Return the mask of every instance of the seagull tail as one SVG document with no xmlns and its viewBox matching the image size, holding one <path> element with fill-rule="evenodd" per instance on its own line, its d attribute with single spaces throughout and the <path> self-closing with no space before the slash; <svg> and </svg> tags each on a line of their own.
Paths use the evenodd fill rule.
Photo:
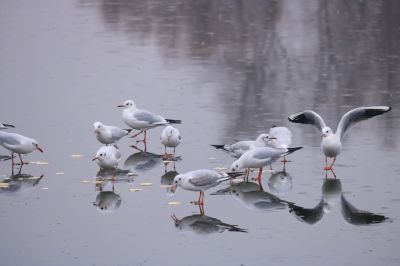
<svg viewBox="0 0 400 266">
<path fill-rule="evenodd" d="M 225 145 L 217 145 L 211 144 L 211 146 L 216 148 L 217 149 L 224 150 L 225 151 L 229 151 L 227 150 L 225 148 L 224 149 Z"/>
<path fill-rule="evenodd" d="M 304 148 L 302 147 L 296 147 L 292 148 L 287 148 L 288 152 L 287 150 L 287 153 L 284 154 L 286 155 L 290 154 L 298 150 Z"/>
<path fill-rule="evenodd" d="M 244 172 L 228 172 L 226 173 L 229 177 L 229 179 L 231 179 L 241 176 L 245 174 Z"/>
<path fill-rule="evenodd" d="M 180 124 L 183 122 L 181 120 L 167 119 L 165 119 L 168 123 L 173 124 Z"/>
<path fill-rule="evenodd" d="M 247 229 L 243 229 L 238 227 L 235 225 L 230 225 L 228 231 L 235 232 L 239 232 L 248 233 L 248 230 Z"/>
</svg>

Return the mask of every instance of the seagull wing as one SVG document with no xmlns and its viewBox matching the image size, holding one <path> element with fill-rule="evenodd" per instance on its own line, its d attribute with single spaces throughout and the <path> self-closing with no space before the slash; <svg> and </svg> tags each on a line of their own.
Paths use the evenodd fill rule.
<svg viewBox="0 0 400 266">
<path fill-rule="evenodd" d="M 391 110 L 391 107 L 387 106 L 372 106 L 370 107 L 362 107 L 356 108 L 347 112 L 341 119 L 337 129 L 336 134 L 338 134 L 341 140 L 342 140 L 347 131 L 350 127 L 356 123 L 370 118 L 379 115 L 383 114 Z"/>
<path fill-rule="evenodd" d="M 140 121 L 146 122 L 150 124 L 163 124 L 163 123 L 167 124 L 167 121 L 166 123 L 165 119 L 158 115 L 156 115 L 146 110 L 141 110 L 137 109 L 136 111 L 135 109 L 134 115 L 133 113 L 134 118 Z"/>
<path fill-rule="evenodd" d="M 297 123 L 305 124 L 309 124 L 315 127 L 321 132 L 324 127 L 326 127 L 326 125 L 320 115 L 315 112 L 310 110 L 306 110 L 289 116 L 288 118 L 290 122 Z"/>
</svg>

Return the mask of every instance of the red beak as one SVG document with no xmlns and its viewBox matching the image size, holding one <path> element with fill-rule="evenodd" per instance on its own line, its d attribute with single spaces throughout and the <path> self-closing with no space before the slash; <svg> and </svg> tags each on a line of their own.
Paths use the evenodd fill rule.
<svg viewBox="0 0 400 266">
<path fill-rule="evenodd" d="M 36 147 L 36 149 L 40 151 L 42 154 L 43 152 L 43 151 L 40 147 Z"/>
<path fill-rule="evenodd" d="M 97 157 L 95 157 L 91 160 L 94 161 L 100 158 L 96 156 Z"/>
<path fill-rule="evenodd" d="M 174 193 L 175 193 L 175 192 L 177 188 L 177 184 L 173 184 L 171 188 L 171 192 Z"/>
</svg>

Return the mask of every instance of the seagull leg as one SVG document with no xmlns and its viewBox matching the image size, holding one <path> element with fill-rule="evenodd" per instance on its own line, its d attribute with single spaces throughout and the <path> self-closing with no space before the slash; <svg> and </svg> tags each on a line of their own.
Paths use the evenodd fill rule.
<svg viewBox="0 0 400 266">
<path fill-rule="evenodd" d="M 335 156 L 333 160 L 333 161 L 330 166 L 325 166 L 324 170 L 332 170 L 332 167 L 335 162 L 336 158 Z M 327 164 L 327 160 L 326 158 L 326 162 Z"/>
<path fill-rule="evenodd" d="M 143 133 L 143 130 L 140 131 L 136 134 L 131 136 L 130 138 L 134 138 Z"/>
<path fill-rule="evenodd" d="M 29 164 L 29 162 L 24 162 L 22 159 L 21 154 L 18 154 L 19 158 L 20 158 L 20 162 L 21 166 L 25 164 Z"/>
<path fill-rule="evenodd" d="M 259 172 L 257 178 L 255 180 L 259 182 L 259 183 L 261 187 L 261 181 L 263 169 L 262 166 L 260 169 L 259 167 Z"/>
<path fill-rule="evenodd" d="M 14 161 L 14 153 L 11 153 L 12 166 L 13 168 L 15 164 Z"/>
<path fill-rule="evenodd" d="M 204 206 L 203 205 L 199 205 L 200 216 L 201 214 L 203 217 L 204 213 Z"/>
<path fill-rule="evenodd" d="M 143 150 L 134 145 L 131 145 L 129 146 L 141 152 L 143 152 Z"/>
</svg>

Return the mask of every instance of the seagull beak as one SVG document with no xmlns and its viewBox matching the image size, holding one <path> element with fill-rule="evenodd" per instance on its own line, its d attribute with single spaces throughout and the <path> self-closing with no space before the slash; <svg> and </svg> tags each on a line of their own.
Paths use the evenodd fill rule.
<svg viewBox="0 0 400 266">
<path fill-rule="evenodd" d="M 121 105 L 123 104 L 116 106 L 118 107 L 125 107 L 125 105 Z"/>
<path fill-rule="evenodd" d="M 269 139 L 274 140 L 278 139 L 275 137 L 269 137 Z"/>
<path fill-rule="evenodd" d="M 97 157 L 95 157 L 91 160 L 94 161 L 100 158 L 96 156 Z"/>
<path fill-rule="evenodd" d="M 40 147 L 36 147 L 36 149 L 40 151 L 42 154 L 43 152 L 43 151 Z"/>
<path fill-rule="evenodd" d="M 322 135 L 321 133 L 321 138 L 323 138 L 327 136 L 324 132 Z"/>
<path fill-rule="evenodd" d="M 177 184 L 173 184 L 171 188 L 171 192 L 174 193 L 175 193 L 175 192 L 177 188 Z"/>
</svg>

